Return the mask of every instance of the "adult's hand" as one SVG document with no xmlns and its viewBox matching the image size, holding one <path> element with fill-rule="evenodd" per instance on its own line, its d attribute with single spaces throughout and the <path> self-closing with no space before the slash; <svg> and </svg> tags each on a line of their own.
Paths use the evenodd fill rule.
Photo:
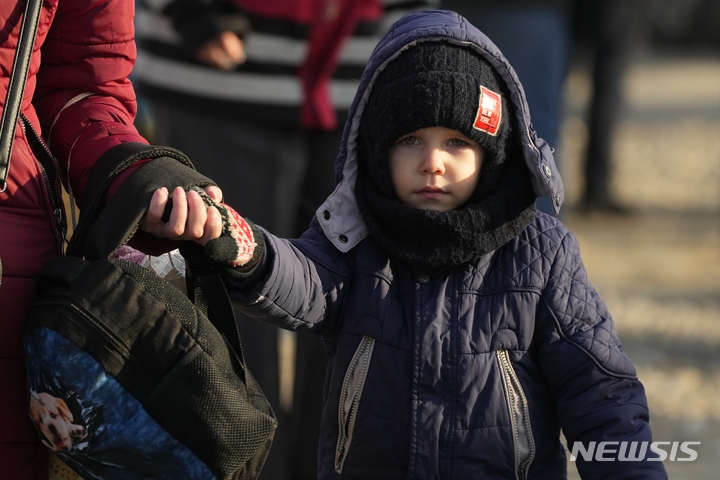
<svg viewBox="0 0 720 480">
<path fill-rule="evenodd" d="M 243 41 L 233 32 L 225 31 L 216 37 L 209 40 L 195 50 L 195 56 L 198 61 L 215 68 L 226 71 L 232 71 L 246 60 Z"/>
</svg>

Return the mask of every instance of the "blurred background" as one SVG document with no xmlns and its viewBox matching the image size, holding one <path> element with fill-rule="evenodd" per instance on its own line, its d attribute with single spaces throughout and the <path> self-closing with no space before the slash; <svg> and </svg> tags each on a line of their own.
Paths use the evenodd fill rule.
<svg viewBox="0 0 720 480">
<path fill-rule="evenodd" d="M 585 207 L 587 148 L 591 131 L 590 112 L 593 95 L 592 49 L 577 36 L 571 68 L 564 86 L 564 116 L 559 147 L 567 201 L 562 220 L 577 235 L 590 278 L 612 311 L 624 349 L 637 368 L 648 395 L 654 439 L 664 441 L 700 441 L 696 462 L 664 462 L 671 480 L 708 480 L 717 478 L 720 467 L 720 277 L 720 2 L 713 0 L 659 0 L 645 3 L 635 45 L 625 45 L 631 51 L 622 75 L 620 101 L 614 114 L 615 129 L 608 146 L 611 162 L 608 185 L 612 205 L 607 209 Z M 571 478 L 580 478 L 571 466 Z"/>
<path fill-rule="evenodd" d="M 626 352 L 630 356 L 647 391 L 655 440 L 671 442 L 695 441 L 698 458 L 693 462 L 665 461 L 670 478 L 678 480 L 716 480 L 720 466 L 720 0 L 606 0 L 590 1 L 454 0 L 422 2 L 387 0 L 382 2 L 395 19 L 401 10 L 441 6 L 461 12 L 495 41 L 516 69 L 528 95 L 537 133 L 555 146 L 567 200 L 559 217 L 578 237 L 590 279 L 610 308 Z M 280 403 L 286 413 L 298 412 L 298 393 L 294 341 L 279 337 Z M 154 81 L 148 70 L 138 69 L 141 104 L 138 125 L 151 140 L 159 125 L 145 94 Z M 359 70 L 341 69 L 346 79 L 359 78 Z M 273 478 L 302 478 L 291 471 Z M 572 464 L 569 478 L 579 478 Z M 157 43 L 158 28 L 149 28 Z M 252 32 L 247 37 L 249 47 L 253 42 Z M 253 64 L 250 48 L 247 65 Z"/>
</svg>

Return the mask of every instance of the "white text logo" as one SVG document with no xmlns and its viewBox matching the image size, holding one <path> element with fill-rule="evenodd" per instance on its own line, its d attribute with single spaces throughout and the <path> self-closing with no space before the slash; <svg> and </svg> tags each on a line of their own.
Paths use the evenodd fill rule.
<svg viewBox="0 0 720 480">
<path fill-rule="evenodd" d="M 697 459 L 697 452 L 691 445 L 700 445 L 699 441 L 672 442 L 668 441 L 643 442 L 609 441 L 598 442 L 592 441 L 585 445 L 580 442 L 576 442 L 572 445 L 570 460 L 574 462 L 579 457 L 586 461 L 663 461 L 667 460 L 674 461 L 693 461 Z M 657 455 L 648 456 L 649 451 Z"/>
</svg>

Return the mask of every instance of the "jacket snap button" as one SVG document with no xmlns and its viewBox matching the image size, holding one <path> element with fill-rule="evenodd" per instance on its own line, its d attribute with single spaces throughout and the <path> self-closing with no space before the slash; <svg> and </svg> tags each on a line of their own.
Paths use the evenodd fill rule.
<svg viewBox="0 0 720 480">
<path fill-rule="evenodd" d="M 430 281 L 430 277 L 428 275 L 424 274 L 420 274 L 417 278 L 417 281 L 421 284 L 426 284 Z"/>
<path fill-rule="evenodd" d="M 324 210 L 323 214 L 323 218 L 326 220 L 329 220 L 331 216 L 329 211 L 328 210 Z"/>
<path fill-rule="evenodd" d="M 543 168 L 543 171 L 546 176 L 546 177 L 550 178 L 552 174 L 551 170 L 548 165 L 544 164 L 542 168 Z"/>
<path fill-rule="evenodd" d="M 348 239 L 345 235 L 339 235 L 338 239 L 342 244 L 347 243 Z"/>
</svg>

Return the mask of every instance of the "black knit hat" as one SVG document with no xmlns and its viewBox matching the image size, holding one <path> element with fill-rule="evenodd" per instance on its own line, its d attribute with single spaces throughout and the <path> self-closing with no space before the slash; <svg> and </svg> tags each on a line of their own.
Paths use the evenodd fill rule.
<svg viewBox="0 0 720 480">
<path fill-rule="evenodd" d="M 507 104 L 506 87 L 493 67 L 477 53 L 469 48 L 444 42 L 430 41 L 411 47 L 394 60 L 379 74 L 367 103 L 360 126 L 359 139 L 361 161 L 365 162 L 381 190 L 393 189 L 388 176 L 387 161 L 390 148 L 398 138 L 423 128 L 441 126 L 457 130 L 477 142 L 485 151 L 485 159 L 477 193 L 482 197 L 491 191 L 498 179 L 501 168 L 507 156 L 508 140 L 512 130 L 512 113 Z"/>
<path fill-rule="evenodd" d="M 524 163 L 518 133 L 513 130 L 514 115 L 507 101 L 509 97 L 505 84 L 491 65 L 468 46 L 459 46 L 441 41 L 428 41 L 406 49 L 380 73 L 371 92 L 359 126 L 358 145 L 358 175 L 355 187 L 357 206 L 373 239 L 394 258 L 421 268 L 454 266 L 501 247 L 523 230 L 535 216 L 535 197 L 528 170 Z M 414 208 L 399 201 L 393 187 L 388 161 L 390 148 L 398 138 L 419 129 L 440 126 L 457 130 L 480 144 L 485 152 L 478 185 L 470 200 L 455 210 L 443 212 Z"/>
</svg>

